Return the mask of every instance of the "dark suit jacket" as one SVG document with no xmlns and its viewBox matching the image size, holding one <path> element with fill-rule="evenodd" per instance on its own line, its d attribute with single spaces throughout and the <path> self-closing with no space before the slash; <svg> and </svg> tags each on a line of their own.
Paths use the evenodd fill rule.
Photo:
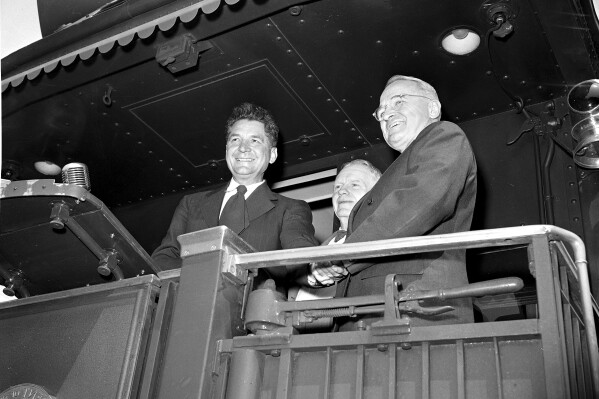
<svg viewBox="0 0 599 399">
<path fill-rule="evenodd" d="M 264 182 L 248 198 L 246 202 L 251 224 L 238 235 L 258 251 L 265 251 L 313 246 L 318 245 L 318 241 L 314 238 L 314 228 L 312 224 L 312 214 L 307 202 L 288 198 L 272 192 Z M 227 184 L 212 191 L 200 192 L 183 197 L 176 209 L 169 228 L 160 246 L 153 252 L 152 257 L 163 270 L 181 267 L 180 250 L 177 240 L 177 236 L 187 233 L 217 226 L 221 207 Z M 269 271 L 280 283 L 291 269 L 281 268 L 273 268 Z"/>
<path fill-rule="evenodd" d="M 456 124 L 441 121 L 427 126 L 399 157 L 390 166 L 371 190 L 354 207 L 349 218 L 347 243 L 416 236 L 444 234 L 469 230 L 476 198 L 476 162 L 470 145 L 463 131 Z M 453 287 L 467 284 L 465 250 L 446 251 L 380 259 L 375 263 L 355 263 L 348 268 L 352 275 L 348 283 L 339 285 L 348 297 L 384 293 L 384 276 L 392 273 L 399 274 L 404 288 L 424 290 Z M 457 306 L 457 311 L 430 320 L 413 318 L 412 325 L 425 325 L 440 320 L 445 323 L 470 322 L 473 318 L 470 300 L 458 300 L 448 304 Z M 337 296 L 345 294 L 339 291 Z"/>
</svg>

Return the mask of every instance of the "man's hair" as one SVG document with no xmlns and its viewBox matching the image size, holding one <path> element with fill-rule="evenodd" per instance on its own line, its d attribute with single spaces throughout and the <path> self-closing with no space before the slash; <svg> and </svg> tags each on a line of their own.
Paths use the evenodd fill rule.
<svg viewBox="0 0 599 399">
<path fill-rule="evenodd" d="M 278 140 L 279 128 L 270 112 L 264 108 L 251 103 L 245 102 L 233 108 L 232 112 L 226 123 L 226 141 L 229 138 L 231 127 L 237 122 L 244 119 L 252 121 L 257 121 L 263 123 L 265 128 L 265 133 L 269 140 L 272 147 L 276 147 Z"/>
<path fill-rule="evenodd" d="M 341 166 L 338 173 L 339 173 L 344 169 L 349 166 L 355 165 L 359 165 L 364 166 L 368 169 L 375 179 L 374 183 L 379 180 L 382 175 L 381 171 L 371 163 L 369 161 L 362 159 L 357 159 L 350 161 L 343 164 Z"/>
<path fill-rule="evenodd" d="M 394 75 L 386 82 L 385 88 L 391 84 L 397 81 L 403 80 L 407 81 L 411 81 L 417 83 L 419 91 L 421 92 L 421 94 L 433 99 L 439 101 L 438 95 L 432 85 L 420 79 L 408 76 L 400 75 Z"/>
</svg>

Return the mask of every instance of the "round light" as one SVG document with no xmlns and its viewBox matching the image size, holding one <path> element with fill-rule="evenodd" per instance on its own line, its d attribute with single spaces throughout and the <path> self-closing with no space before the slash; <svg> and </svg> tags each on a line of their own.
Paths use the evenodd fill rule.
<svg viewBox="0 0 599 399">
<path fill-rule="evenodd" d="M 599 169 L 599 115 L 594 115 L 576 123 L 572 129 L 572 136 L 576 141 L 575 147 L 573 151 L 573 159 L 576 164 L 582 167 L 594 169 Z"/>
<path fill-rule="evenodd" d="M 571 131 L 572 136 L 577 142 L 581 141 L 581 138 L 591 135 L 599 135 L 599 115 L 593 115 L 574 124 Z"/>
<path fill-rule="evenodd" d="M 45 175 L 49 175 L 51 176 L 60 174 L 62 170 L 59 166 L 52 162 L 48 161 L 39 161 L 34 163 L 34 166 L 37 171 Z"/>
<path fill-rule="evenodd" d="M 573 87 L 568 94 L 567 99 L 570 109 L 579 114 L 586 115 L 595 115 L 599 109 L 599 80 L 595 79 L 591 79 L 579 83 Z"/>
<path fill-rule="evenodd" d="M 473 31 L 465 28 L 455 29 L 448 33 L 442 40 L 441 44 L 444 50 L 452 54 L 459 55 L 465 55 L 474 51 L 480 45 L 480 36 Z"/>
</svg>

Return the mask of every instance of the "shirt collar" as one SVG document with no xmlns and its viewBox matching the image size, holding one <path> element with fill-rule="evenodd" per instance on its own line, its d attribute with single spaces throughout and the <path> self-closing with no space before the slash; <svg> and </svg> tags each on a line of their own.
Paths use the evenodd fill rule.
<svg viewBox="0 0 599 399">
<path fill-rule="evenodd" d="M 247 191 L 247 196 L 248 196 L 258 187 L 266 181 L 264 180 L 260 181 L 260 182 L 248 185 L 246 185 Z M 233 179 L 232 178 L 226 190 L 227 193 L 238 190 L 237 189 L 237 188 L 240 184 L 238 183 Z"/>
</svg>

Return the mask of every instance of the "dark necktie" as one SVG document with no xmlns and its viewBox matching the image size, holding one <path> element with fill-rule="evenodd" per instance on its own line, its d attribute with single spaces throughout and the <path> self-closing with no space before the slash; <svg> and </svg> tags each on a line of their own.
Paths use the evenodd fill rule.
<svg viewBox="0 0 599 399">
<path fill-rule="evenodd" d="M 228 227 L 237 234 L 244 230 L 249 224 L 249 217 L 247 211 L 246 203 L 244 195 L 247 191 L 247 186 L 241 185 L 237 187 L 237 193 L 230 197 L 222 211 L 219 221 L 219 225 L 224 225 Z"/>
<path fill-rule="evenodd" d="M 343 238 L 346 237 L 347 233 L 347 231 L 345 230 L 338 230 L 338 231 L 334 233 L 334 235 L 333 242 L 337 242 Z"/>
</svg>

